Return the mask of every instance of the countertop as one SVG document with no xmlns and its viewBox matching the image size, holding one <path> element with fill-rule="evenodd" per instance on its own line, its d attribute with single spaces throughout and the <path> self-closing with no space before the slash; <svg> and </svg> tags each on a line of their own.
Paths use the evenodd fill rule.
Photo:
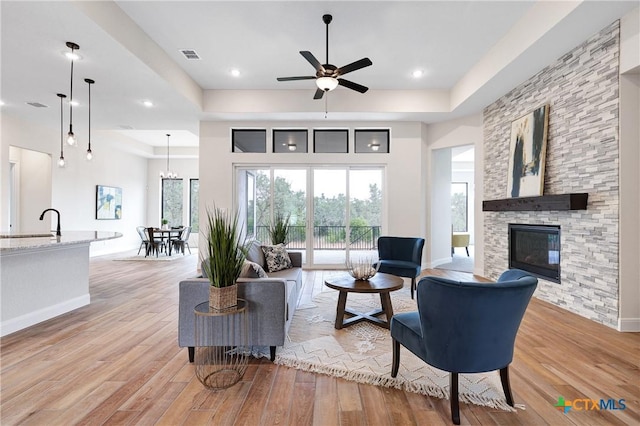
<svg viewBox="0 0 640 426">
<path fill-rule="evenodd" d="M 21 250 L 54 248 L 63 245 L 68 245 L 88 243 L 118 238 L 122 237 L 122 234 L 118 232 L 100 231 L 63 231 L 61 237 L 56 237 L 54 231 L 48 236 L 38 236 L 44 234 L 18 234 L 21 236 L 9 236 L 5 234 L 0 235 L 0 253 L 7 253 Z"/>
</svg>

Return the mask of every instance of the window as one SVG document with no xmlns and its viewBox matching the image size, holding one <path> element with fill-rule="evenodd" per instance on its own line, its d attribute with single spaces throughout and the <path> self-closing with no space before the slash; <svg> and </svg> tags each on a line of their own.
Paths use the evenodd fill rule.
<svg viewBox="0 0 640 426">
<path fill-rule="evenodd" d="M 453 232 L 468 232 L 468 182 L 452 182 L 451 187 L 451 196 L 452 222 Z"/>
<path fill-rule="evenodd" d="M 355 137 L 355 153 L 389 153 L 389 139 L 390 131 L 387 129 L 357 129 L 354 131 Z"/>
<path fill-rule="evenodd" d="M 164 178 L 162 181 L 162 194 L 161 219 L 167 219 L 169 226 L 183 226 L 183 179 L 172 179 Z"/>
<path fill-rule="evenodd" d="M 314 153 L 348 153 L 348 130 L 332 130 L 316 129 L 314 132 Z"/>
<path fill-rule="evenodd" d="M 190 220 L 191 232 L 198 233 L 199 231 L 199 179 L 190 179 L 190 197 L 189 195 L 190 203 Z"/>
<path fill-rule="evenodd" d="M 298 130 L 291 129 L 277 130 L 273 129 L 273 153 L 307 153 L 308 130 L 304 129 Z"/>
<path fill-rule="evenodd" d="M 256 188 L 255 175 L 247 170 L 246 175 L 246 197 L 245 201 L 246 205 L 246 223 L 247 235 L 251 236 L 255 236 L 256 228 Z"/>
<path fill-rule="evenodd" d="M 262 129 L 232 129 L 232 152 L 241 152 L 266 153 L 266 130 Z"/>
</svg>

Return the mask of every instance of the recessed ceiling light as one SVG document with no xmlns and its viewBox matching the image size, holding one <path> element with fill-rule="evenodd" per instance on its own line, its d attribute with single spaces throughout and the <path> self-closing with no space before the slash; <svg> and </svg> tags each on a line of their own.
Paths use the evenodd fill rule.
<svg viewBox="0 0 640 426">
<path fill-rule="evenodd" d="M 1 99 L 0 101 L 0 106 L 6 105 L 5 104 Z"/>
<path fill-rule="evenodd" d="M 143 101 L 143 105 L 146 107 L 153 107 L 154 103 L 148 100 L 144 100 L 146 101 Z"/>
<path fill-rule="evenodd" d="M 234 68 L 230 70 L 230 74 L 235 77 L 239 77 L 240 75 L 240 70 L 235 68 Z"/>
<path fill-rule="evenodd" d="M 415 78 L 419 78 L 423 76 L 424 75 L 424 71 L 420 69 L 419 69 L 412 71 L 412 77 Z"/>
</svg>

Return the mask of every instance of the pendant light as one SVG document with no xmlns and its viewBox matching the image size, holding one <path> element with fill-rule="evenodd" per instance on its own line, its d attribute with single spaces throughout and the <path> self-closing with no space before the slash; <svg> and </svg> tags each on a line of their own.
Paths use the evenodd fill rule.
<svg viewBox="0 0 640 426">
<path fill-rule="evenodd" d="M 76 137 L 73 131 L 72 124 L 72 114 L 73 104 L 72 106 L 73 98 L 73 78 L 74 60 L 76 59 L 75 50 L 79 50 L 79 45 L 75 43 L 71 42 L 66 42 L 66 46 L 71 49 L 71 55 L 69 56 L 71 59 L 70 87 L 70 95 L 69 99 L 70 117 L 69 131 L 67 134 L 67 143 L 71 146 L 76 146 L 77 142 Z"/>
<path fill-rule="evenodd" d="M 160 176 L 161 178 L 174 179 L 178 178 L 178 174 L 171 171 L 169 165 L 169 146 L 170 148 L 169 142 L 170 134 L 166 134 L 167 138 L 167 154 L 166 167 L 166 171 L 162 172 L 160 172 Z"/>
<path fill-rule="evenodd" d="M 65 162 L 63 149 L 64 147 L 64 140 L 63 133 L 64 135 L 63 116 L 63 99 L 66 98 L 66 95 L 58 93 L 57 95 L 60 99 L 60 135 L 61 133 L 60 140 L 60 157 L 58 161 L 58 166 L 61 168 L 65 167 Z"/>
<path fill-rule="evenodd" d="M 95 83 L 95 81 L 86 77 L 84 80 L 88 85 L 88 123 L 88 148 L 86 154 L 86 159 L 91 162 L 93 155 L 91 148 L 91 85 Z"/>
</svg>

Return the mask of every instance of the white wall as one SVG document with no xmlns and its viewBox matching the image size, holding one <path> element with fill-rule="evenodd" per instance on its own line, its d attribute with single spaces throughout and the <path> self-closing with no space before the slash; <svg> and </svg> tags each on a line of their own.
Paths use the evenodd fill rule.
<svg viewBox="0 0 640 426">
<path fill-rule="evenodd" d="M 9 145 L 51 154 L 51 201 L 50 206 L 60 211 L 62 233 L 66 230 L 91 230 L 120 232 L 124 235 L 120 239 L 91 243 L 91 256 L 132 249 L 139 247 L 139 237 L 134 228 L 145 221 L 147 206 L 146 180 L 147 176 L 147 159 L 123 152 L 114 148 L 114 134 L 103 134 L 98 131 L 92 132 L 92 149 L 94 153 L 94 159 L 91 163 L 84 159 L 85 148 L 81 145 L 75 148 L 65 147 L 66 167 L 61 169 L 56 166 L 60 151 L 60 138 L 59 129 L 42 128 L 33 123 L 24 123 L 2 112 L 2 149 L 0 159 L 2 170 L 0 183 L 2 198 L 2 206 L 0 210 L 0 223 L 2 229 L 8 229 L 9 213 L 6 208 L 9 191 L 9 172 L 8 167 Z M 123 215 L 121 220 L 95 220 L 96 198 L 96 188 L 98 184 L 120 187 L 123 191 Z M 55 215 L 51 215 L 51 219 L 45 219 L 45 228 L 55 229 L 56 221 Z M 39 216 L 42 211 L 34 211 L 33 215 Z"/>
<path fill-rule="evenodd" d="M 276 165 L 281 164 L 326 165 L 371 164 L 385 167 L 384 195 L 388 206 L 383 223 L 383 231 L 389 235 L 406 236 L 416 236 L 429 238 L 424 198 L 426 182 L 424 178 L 423 163 L 425 146 L 424 139 L 424 124 L 415 122 L 366 122 L 296 122 L 295 123 L 277 122 L 200 122 L 200 216 L 205 217 L 206 207 L 214 204 L 222 208 L 232 208 L 234 198 L 233 165 Z M 289 153 L 277 154 L 271 153 L 271 127 L 284 128 L 289 127 L 308 128 L 312 136 L 312 128 L 349 128 L 350 149 L 348 154 L 337 154 Z M 391 128 L 390 154 L 356 154 L 353 150 L 353 128 Z M 232 128 L 267 128 L 267 154 L 253 153 L 232 153 L 230 138 Z"/>
<path fill-rule="evenodd" d="M 432 150 L 431 160 L 431 207 L 430 238 L 429 243 L 431 251 L 430 268 L 451 261 L 451 194 L 452 158 L 450 148 L 439 149 Z"/>
<path fill-rule="evenodd" d="M 640 207 L 640 172 L 638 166 L 640 162 L 640 9 L 637 8 L 621 19 L 620 86 L 620 211 L 619 282 L 620 288 L 618 329 L 622 331 L 640 331 L 640 285 L 638 281 L 640 274 L 640 225 L 638 218 Z"/>
</svg>

